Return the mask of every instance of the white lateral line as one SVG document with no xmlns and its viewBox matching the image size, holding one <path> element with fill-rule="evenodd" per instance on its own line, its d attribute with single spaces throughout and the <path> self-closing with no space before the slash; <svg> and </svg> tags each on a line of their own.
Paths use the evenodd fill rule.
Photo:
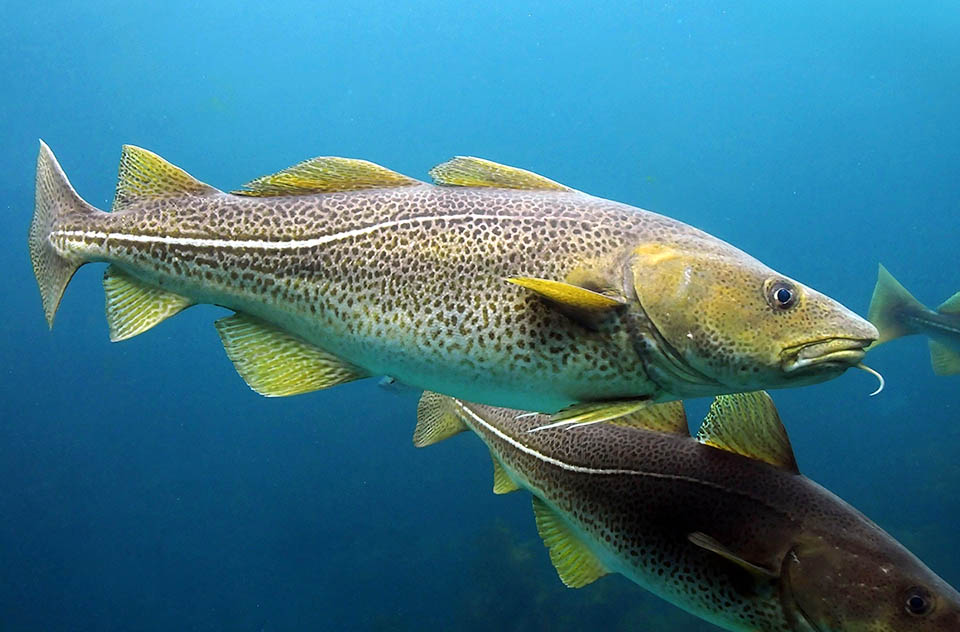
<svg viewBox="0 0 960 632">
<path fill-rule="evenodd" d="M 309 248 L 368 234 L 384 229 L 393 228 L 415 223 L 444 220 L 451 221 L 494 218 L 498 219 L 517 220 L 526 219 L 521 216 L 496 216 L 477 214 L 460 214 L 423 217 L 413 217 L 389 221 L 347 231 L 309 239 L 280 241 L 260 240 L 240 240 L 144 235 L 125 233 L 112 233 L 97 231 L 66 230 L 52 231 L 51 237 L 77 238 L 91 240 L 115 240 L 139 243 L 191 246 L 196 247 L 244 248 L 270 250 Z"/>
</svg>

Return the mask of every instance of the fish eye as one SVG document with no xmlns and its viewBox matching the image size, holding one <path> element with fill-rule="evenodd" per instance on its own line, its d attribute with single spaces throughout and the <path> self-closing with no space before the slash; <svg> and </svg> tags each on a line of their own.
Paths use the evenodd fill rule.
<svg viewBox="0 0 960 632">
<path fill-rule="evenodd" d="M 907 591 L 907 595 L 905 603 L 905 610 L 910 614 L 916 616 L 923 616 L 929 614 L 933 608 L 933 600 L 929 591 L 922 587 L 917 586 L 911 588 Z"/>
<path fill-rule="evenodd" d="M 783 280 L 768 280 L 766 290 L 766 295 L 768 303 L 775 309 L 783 311 L 790 309 L 796 304 L 799 293 L 797 288 L 793 284 Z"/>
</svg>

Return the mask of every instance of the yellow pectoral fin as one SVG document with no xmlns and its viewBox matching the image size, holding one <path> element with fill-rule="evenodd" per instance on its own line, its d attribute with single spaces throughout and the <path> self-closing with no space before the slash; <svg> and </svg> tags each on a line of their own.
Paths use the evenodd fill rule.
<svg viewBox="0 0 960 632">
<path fill-rule="evenodd" d="M 598 423 L 620 419 L 634 414 L 646 407 L 651 405 L 649 399 L 630 399 L 625 400 L 598 402 L 591 402 L 572 405 L 558 412 L 551 416 L 551 426 L 557 424 L 575 424 Z"/>
<path fill-rule="evenodd" d="M 413 442 L 416 447 L 425 447 L 441 441 L 468 429 L 457 410 L 455 401 L 450 397 L 433 392 L 425 391 L 418 402 L 417 415 L 417 423 L 413 437 Z"/>
<path fill-rule="evenodd" d="M 538 497 L 533 496 L 533 507 L 537 530 L 549 552 L 551 561 L 555 567 L 562 582 L 569 588 L 579 588 L 588 584 L 609 573 L 602 563 L 584 544 L 563 518 Z"/>
<path fill-rule="evenodd" d="M 506 281 L 524 288 L 538 295 L 569 318 L 588 328 L 594 329 L 606 318 L 627 303 L 622 300 L 569 283 L 529 277 L 508 277 Z"/>
<path fill-rule="evenodd" d="M 610 424 L 661 432 L 690 436 L 684 407 L 681 400 L 643 406 L 634 412 L 609 420 Z"/>
<path fill-rule="evenodd" d="M 370 376 L 367 372 L 294 336 L 266 322 L 243 314 L 238 313 L 232 316 L 218 320 L 215 324 L 228 356 L 239 374 L 254 391 L 268 397 L 288 396 L 326 388 Z"/>
<path fill-rule="evenodd" d="M 106 300 L 106 313 L 111 341 L 117 342 L 137 335 L 144 332 L 193 304 L 191 299 L 178 295 L 144 283 L 128 275 L 112 264 L 105 271 L 103 281 Z"/>
</svg>

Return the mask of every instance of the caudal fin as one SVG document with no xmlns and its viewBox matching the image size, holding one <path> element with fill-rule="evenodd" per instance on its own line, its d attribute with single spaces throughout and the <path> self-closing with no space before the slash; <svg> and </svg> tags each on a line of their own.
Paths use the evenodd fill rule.
<svg viewBox="0 0 960 632">
<path fill-rule="evenodd" d="M 65 289 L 77 268 L 86 262 L 82 259 L 60 256 L 50 239 L 51 233 L 61 225 L 66 218 L 99 213 L 97 209 L 83 201 L 72 187 L 49 147 L 40 140 L 40 150 L 37 158 L 35 209 L 29 232 L 28 240 L 30 255 L 48 325 L 52 328 L 55 315 Z"/>
<path fill-rule="evenodd" d="M 879 332 L 879 337 L 874 346 L 902 336 L 917 333 L 903 316 L 908 313 L 927 310 L 924 306 L 918 301 L 880 264 L 878 272 L 878 278 L 871 301 L 868 314 L 868 320 L 874 324 Z"/>
</svg>

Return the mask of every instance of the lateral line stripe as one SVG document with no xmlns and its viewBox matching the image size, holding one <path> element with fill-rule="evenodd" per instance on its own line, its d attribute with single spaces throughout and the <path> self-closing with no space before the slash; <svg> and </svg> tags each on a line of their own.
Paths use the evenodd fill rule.
<svg viewBox="0 0 960 632">
<path fill-rule="evenodd" d="M 467 214 L 414 217 L 388 221 L 343 232 L 310 239 L 281 241 L 259 240 L 237 240 L 130 234 L 126 233 L 111 233 L 99 231 L 67 230 L 52 231 L 51 237 L 77 238 L 91 240 L 114 240 L 153 244 L 157 243 L 176 246 L 239 248 L 246 248 L 270 250 L 309 248 L 368 234 L 384 229 L 422 222 L 445 220 L 457 221 L 461 220 L 494 218 L 498 219 L 521 220 L 524 216 L 493 216 L 473 213 Z"/>
<path fill-rule="evenodd" d="M 541 460 L 566 470 L 578 473 L 605 475 L 634 475 L 677 480 L 683 480 L 710 485 L 710 483 L 693 478 L 675 475 L 670 475 L 625 469 L 608 469 L 592 468 L 570 464 L 555 458 L 550 457 L 524 445 L 485 421 L 478 415 L 458 401 L 454 400 L 459 408 L 472 420 L 490 432 L 522 452 Z"/>
</svg>

